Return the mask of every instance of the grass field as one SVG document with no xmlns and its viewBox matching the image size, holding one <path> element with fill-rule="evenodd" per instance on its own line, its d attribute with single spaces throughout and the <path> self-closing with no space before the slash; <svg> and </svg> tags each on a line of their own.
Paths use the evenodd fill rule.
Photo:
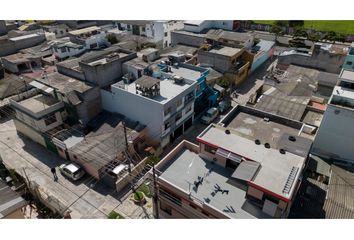
<svg viewBox="0 0 354 240">
<path fill-rule="evenodd" d="M 354 21 L 352 20 L 305 20 L 304 23 L 304 27 L 307 29 L 314 29 L 318 31 L 333 31 L 338 33 L 347 34 L 354 34 Z M 267 24 L 271 24 L 275 21 L 273 20 L 254 20 L 254 22 L 258 23 Z"/>
</svg>

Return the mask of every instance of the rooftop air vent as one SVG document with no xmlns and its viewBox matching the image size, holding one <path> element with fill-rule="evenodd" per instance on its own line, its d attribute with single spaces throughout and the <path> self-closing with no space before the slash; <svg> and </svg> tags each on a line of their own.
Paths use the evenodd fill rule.
<svg viewBox="0 0 354 240">
<path fill-rule="evenodd" d="M 269 122 L 269 118 L 265 117 L 262 119 L 266 122 Z"/>
<path fill-rule="evenodd" d="M 285 154 L 287 152 L 283 149 L 281 149 L 278 151 L 282 154 Z"/>
<path fill-rule="evenodd" d="M 230 130 L 226 129 L 225 132 L 225 134 L 230 134 Z"/>
<path fill-rule="evenodd" d="M 264 146 L 264 147 L 269 149 L 270 148 L 270 144 L 269 143 L 265 143 Z"/>
<path fill-rule="evenodd" d="M 289 141 L 295 142 L 296 140 L 297 139 L 293 136 L 290 136 L 288 137 Z"/>
<path fill-rule="evenodd" d="M 256 139 L 255 142 L 256 145 L 260 145 L 261 143 L 262 142 L 258 139 Z"/>
</svg>

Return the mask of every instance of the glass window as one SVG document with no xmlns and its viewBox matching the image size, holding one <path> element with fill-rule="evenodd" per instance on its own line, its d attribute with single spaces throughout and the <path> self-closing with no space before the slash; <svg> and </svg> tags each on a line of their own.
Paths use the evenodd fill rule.
<svg viewBox="0 0 354 240">
<path fill-rule="evenodd" d="M 171 106 L 170 108 L 169 106 L 164 112 L 164 116 L 166 116 L 170 114 L 172 110 Z"/>
<path fill-rule="evenodd" d="M 181 106 L 183 101 L 181 100 L 183 99 L 179 99 L 176 103 L 176 106 L 177 108 Z"/>
</svg>

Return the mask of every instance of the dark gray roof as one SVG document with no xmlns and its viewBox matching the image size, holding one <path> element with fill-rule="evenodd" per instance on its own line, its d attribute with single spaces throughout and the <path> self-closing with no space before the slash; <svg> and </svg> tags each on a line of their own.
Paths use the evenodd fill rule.
<svg viewBox="0 0 354 240">
<path fill-rule="evenodd" d="M 329 183 L 328 188 L 326 199 L 323 208 L 326 214 L 326 218 L 335 219 L 354 219 L 354 173 L 345 170 L 339 167 L 332 165 L 330 170 L 332 171 Z"/>
<path fill-rule="evenodd" d="M 2 218 L 16 210 L 26 205 L 26 201 L 20 196 L 15 192 L 1 180 L 0 181 L 0 218 Z"/>
<path fill-rule="evenodd" d="M 125 150 L 125 145 L 124 130 L 122 122 L 123 120 L 126 122 L 128 139 L 129 138 L 133 140 L 140 134 L 138 133 L 146 127 L 138 122 L 127 119 L 121 114 L 111 113 L 103 111 L 87 124 L 93 130 L 85 136 L 84 140 L 70 148 L 70 151 L 77 155 L 82 156 L 80 157 L 94 168 L 94 169 L 99 170 L 103 168 L 107 165 L 116 160 L 117 154 Z"/>
<path fill-rule="evenodd" d="M 312 141 L 309 139 L 299 136 L 294 136 L 287 133 L 283 133 L 281 137 L 279 139 L 277 148 L 279 149 L 283 149 L 294 154 L 304 157 L 308 157 L 307 156 L 311 147 Z M 295 137 L 296 141 L 290 141 L 289 138 L 291 136 Z"/>
<path fill-rule="evenodd" d="M 306 109 L 306 105 L 301 103 L 291 101 L 290 99 L 277 97 L 278 96 L 263 95 L 261 99 L 256 105 L 255 107 L 260 110 L 291 119 L 299 121 L 302 117 Z"/>
<path fill-rule="evenodd" d="M 330 87 L 334 87 L 336 84 L 338 80 L 338 75 L 336 74 L 324 72 L 320 71 L 317 77 L 319 86 L 320 85 L 322 85 Z"/>
<path fill-rule="evenodd" d="M 232 175 L 233 178 L 245 181 L 251 181 L 254 177 L 261 166 L 262 165 L 258 162 L 250 161 L 242 161 L 236 169 Z"/>
<path fill-rule="evenodd" d="M 144 75 L 145 76 L 143 76 L 135 81 L 136 85 L 140 85 L 142 87 L 146 88 L 150 88 L 154 86 L 155 85 L 161 81 L 159 79 Z"/>
</svg>

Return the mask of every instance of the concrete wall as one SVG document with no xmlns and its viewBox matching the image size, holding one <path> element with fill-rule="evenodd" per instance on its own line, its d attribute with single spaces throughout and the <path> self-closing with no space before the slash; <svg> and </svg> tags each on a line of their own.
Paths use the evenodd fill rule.
<svg viewBox="0 0 354 240">
<path fill-rule="evenodd" d="M 21 122 L 15 119 L 14 118 L 14 123 L 17 131 L 21 133 L 29 138 L 45 147 L 46 147 L 46 144 L 43 136 L 32 128 Z"/>
<path fill-rule="evenodd" d="M 333 54 L 322 50 L 318 52 L 314 52 L 311 56 L 304 54 L 291 54 L 282 56 L 278 56 L 278 64 L 288 65 L 292 64 L 301 66 L 314 68 L 320 70 L 332 73 L 339 74 L 341 70 L 346 57 L 345 55 Z"/>
<path fill-rule="evenodd" d="M 81 62 L 79 64 L 81 68 L 84 73 L 86 81 L 90 82 L 99 86 L 102 87 L 110 85 L 114 80 L 118 79 L 123 76 L 122 66 L 123 62 L 128 61 L 136 57 L 136 54 L 130 54 L 126 56 L 107 63 L 95 66 L 91 66 L 87 63 Z"/>
<path fill-rule="evenodd" d="M 85 81 L 85 76 L 83 72 L 79 72 L 72 69 L 68 68 L 58 65 L 56 65 L 58 72 L 64 75 L 77 79 L 84 81 Z"/>
<path fill-rule="evenodd" d="M 216 70 L 221 72 L 224 73 L 231 68 L 232 64 L 231 65 L 232 58 L 230 57 L 225 56 L 217 54 L 212 53 L 207 51 L 201 50 L 199 50 L 198 53 L 198 59 L 201 64 L 206 64 L 211 66 Z"/>
<path fill-rule="evenodd" d="M 0 36 L 3 35 L 5 35 L 7 32 L 6 22 L 4 20 L 0 20 Z"/>
<path fill-rule="evenodd" d="M 162 132 L 163 122 L 163 105 L 150 99 L 140 96 L 133 94 L 122 89 L 112 87 L 111 92 L 101 89 L 102 104 L 102 108 L 107 111 L 112 112 L 120 113 L 131 119 L 133 119 L 147 126 L 149 132 L 148 133 L 154 140 L 160 141 L 160 137 Z"/>
<path fill-rule="evenodd" d="M 196 47 L 200 47 L 202 43 L 203 43 L 205 39 L 204 35 L 199 35 L 201 36 L 196 35 L 186 34 L 182 32 L 176 31 L 172 31 L 171 34 L 171 45 L 174 46 L 178 44 L 182 44 L 191 46 Z"/>
<path fill-rule="evenodd" d="M 46 35 L 41 33 L 36 36 L 30 37 L 32 38 L 27 38 L 14 41 L 16 49 L 18 50 L 26 48 L 29 48 L 37 45 L 45 41 L 46 40 L 45 36 Z M 12 41 L 11 38 L 10 41 Z"/>
<path fill-rule="evenodd" d="M 318 155 L 325 158 L 331 158 L 335 160 L 340 160 L 354 164 L 354 150 L 353 145 L 354 129 L 353 127 L 354 111 L 350 109 L 339 107 L 329 104 L 326 110 L 319 128 L 311 150 L 312 154 Z M 335 110 L 339 110 L 338 114 L 335 113 Z"/>
<path fill-rule="evenodd" d="M 21 112 L 22 111 L 16 110 L 16 117 L 23 122 L 40 132 L 45 132 L 50 130 L 54 128 L 63 124 L 63 119 L 61 115 L 61 112 L 55 112 L 55 116 L 54 114 L 56 120 L 55 122 L 48 125 L 45 124 L 45 122 L 44 118 L 37 120 L 30 116 Z"/>
<path fill-rule="evenodd" d="M 101 97 L 99 88 L 97 87 L 85 92 L 84 94 L 80 94 L 80 96 L 83 101 L 82 103 L 77 106 L 76 107 L 77 115 L 84 125 L 86 124 L 92 119 L 100 113 L 102 109 Z"/>
</svg>

